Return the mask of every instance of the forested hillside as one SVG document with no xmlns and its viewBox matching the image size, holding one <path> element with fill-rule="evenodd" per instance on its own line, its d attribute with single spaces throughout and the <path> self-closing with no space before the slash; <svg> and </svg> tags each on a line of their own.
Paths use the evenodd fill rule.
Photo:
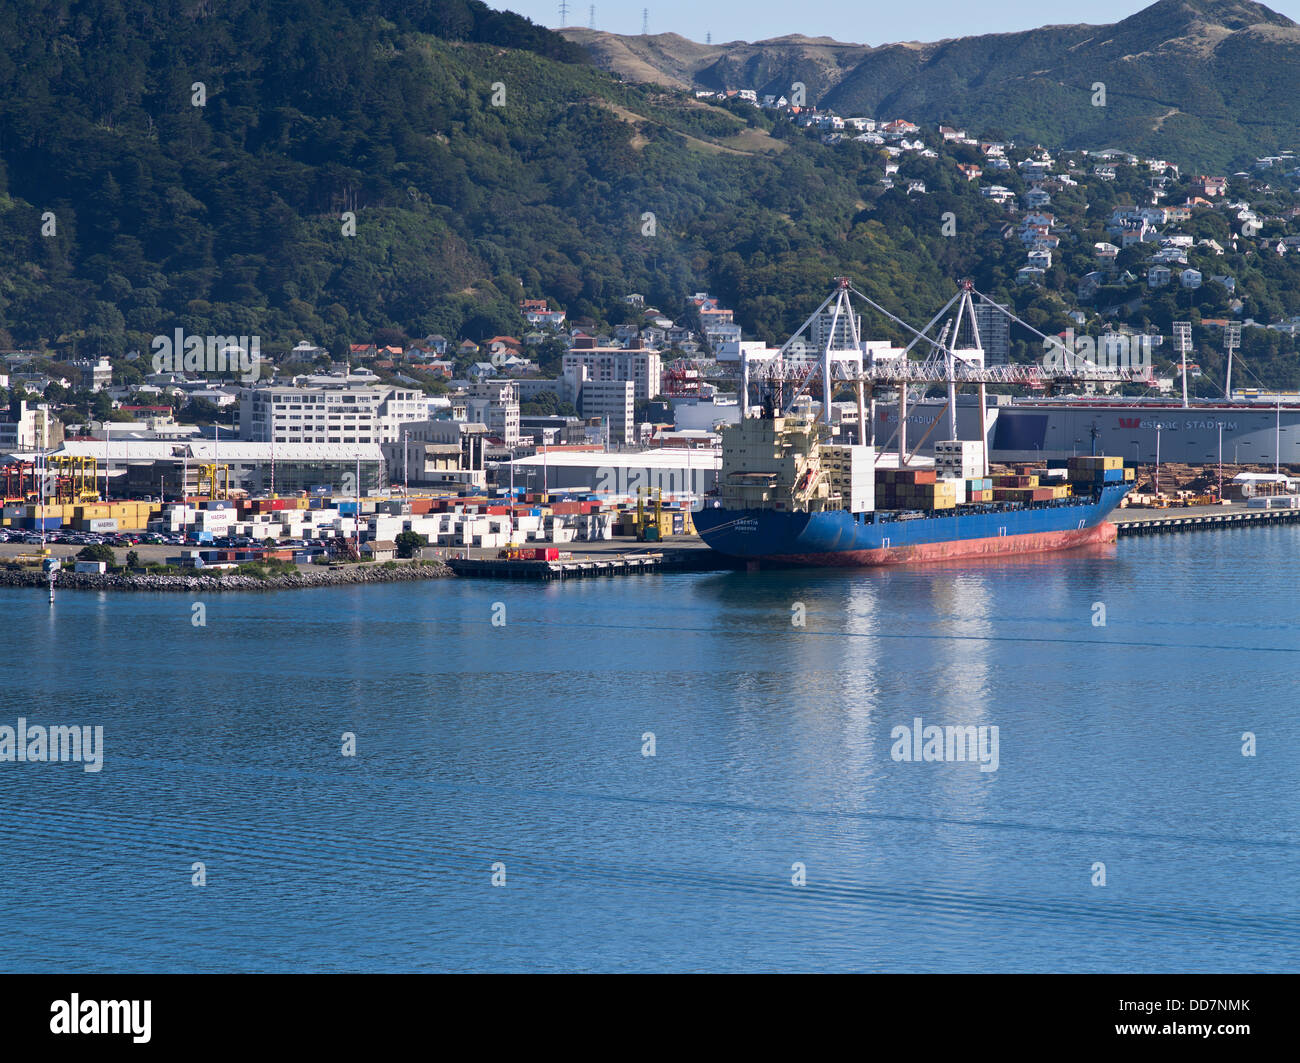
<svg viewBox="0 0 1300 1063">
<path fill-rule="evenodd" d="M 573 316 L 621 314 L 623 294 L 635 290 L 668 307 L 716 276 L 733 298 L 757 297 L 748 322 L 776 331 L 842 267 L 853 215 L 862 209 L 856 174 L 813 144 L 788 153 L 748 119 L 621 84 L 584 63 L 576 46 L 518 19 L 496 17 L 480 4 L 448 0 L 427 3 L 235 0 L 229 4 L 4 0 L 0 34 L 0 239 L 5 257 L 0 322 L 12 344 L 68 344 L 119 352 L 179 326 L 193 333 L 261 334 L 265 345 L 304 337 L 329 343 L 370 337 L 379 329 L 475 336 L 518 330 L 517 300 L 525 296 L 557 299 Z M 899 249 L 880 260 L 909 293 L 928 284 L 937 296 L 944 266 Z M 872 259 L 883 237 L 877 232 L 857 246 Z M 193 105 L 201 82 L 206 106 Z"/>
<path fill-rule="evenodd" d="M 904 174 L 927 184 L 924 196 L 882 185 L 886 156 L 871 144 L 828 144 L 746 104 L 705 105 L 685 94 L 626 84 L 586 62 L 586 53 L 557 35 L 469 0 L 337 0 L 194 2 L 0 0 L 0 345 L 122 354 L 163 333 L 260 335 L 266 351 L 305 339 L 329 346 L 434 333 L 476 339 L 522 330 L 518 300 L 542 297 L 603 325 L 627 319 L 626 293 L 637 292 L 674 317 L 692 292 L 708 287 L 732 307 L 749 335 L 783 339 L 821 299 L 834 276 L 846 273 L 892 310 L 919 324 L 945 300 L 960 275 L 1009 300 L 1035 325 L 1063 329 L 1074 303 L 1072 274 L 1057 270 L 1042 289 L 1017 289 L 1013 282 L 1024 255 L 1006 239 L 1007 216 L 956 172 L 953 155 L 908 159 Z M 1300 312 L 1289 266 L 1263 262 L 1241 282 L 1246 314 Z M 1121 187 L 1077 208 L 1082 223 L 1099 227 Z"/>
</svg>

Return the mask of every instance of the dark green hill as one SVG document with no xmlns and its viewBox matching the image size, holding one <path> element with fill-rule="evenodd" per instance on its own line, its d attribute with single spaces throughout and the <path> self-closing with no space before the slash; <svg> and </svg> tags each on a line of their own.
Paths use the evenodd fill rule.
<svg viewBox="0 0 1300 1063">
<path fill-rule="evenodd" d="M 864 201 L 860 189 L 867 157 L 845 168 L 832 152 L 772 124 L 751 108 L 736 113 L 622 83 L 588 64 L 585 51 L 542 28 L 466 0 L 230 0 L 221 4 L 140 0 L 0 0 L 0 329 L 0 346 L 48 344 L 122 352 L 178 327 L 197 334 L 260 334 L 265 346 L 306 338 L 333 344 L 370 338 L 380 329 L 477 337 L 520 331 L 519 298 L 549 297 L 575 317 L 618 319 L 628 292 L 640 292 L 669 312 L 679 312 L 686 295 L 719 277 L 731 278 L 731 298 L 756 297 L 745 324 L 773 335 L 841 268 L 843 242 Z M 919 287 L 941 290 L 941 268 L 921 259 Z M 764 280 L 759 291 L 746 291 L 733 259 Z M 655 214 L 655 236 L 642 236 L 645 214 Z M 355 213 L 355 236 L 344 236 L 345 212 Z M 201 82 L 207 105 L 193 105 Z"/>
</svg>

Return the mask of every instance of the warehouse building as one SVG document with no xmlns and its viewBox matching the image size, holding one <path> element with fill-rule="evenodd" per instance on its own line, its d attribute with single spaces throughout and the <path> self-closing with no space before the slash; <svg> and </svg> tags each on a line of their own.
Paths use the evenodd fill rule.
<svg viewBox="0 0 1300 1063">
<path fill-rule="evenodd" d="M 586 488 L 592 491 L 635 495 L 638 488 L 657 488 L 666 493 L 703 495 L 717 485 L 721 464 L 721 452 L 684 448 L 662 448 L 649 451 L 614 453 L 595 451 L 549 451 L 502 464 L 497 474 L 499 483 L 508 483 L 513 466 L 514 484 L 532 489 Z"/>
<path fill-rule="evenodd" d="M 361 494 L 388 488 L 386 464 L 379 444 L 283 444 L 234 440 L 176 441 L 113 440 L 67 441 L 53 453 L 93 458 L 98 462 L 101 476 L 106 465 L 110 497 L 196 494 L 201 477 L 206 481 L 215 465 L 220 482 L 255 495 L 271 493 L 289 494 L 325 488 L 331 492 L 347 494 L 357 492 L 359 472 Z"/>
</svg>

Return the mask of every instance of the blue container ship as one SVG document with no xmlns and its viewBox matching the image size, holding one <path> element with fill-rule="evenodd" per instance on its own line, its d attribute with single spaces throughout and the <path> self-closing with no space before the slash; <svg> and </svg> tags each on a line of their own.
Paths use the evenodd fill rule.
<svg viewBox="0 0 1300 1063">
<path fill-rule="evenodd" d="M 1071 460 L 1068 484 L 1039 487 L 1034 476 L 1010 477 L 1026 485 L 1002 490 L 982 487 L 990 478 L 940 477 L 943 468 L 877 469 L 880 453 L 873 447 L 821 443 L 825 429 L 808 418 L 767 416 L 747 419 L 724 430 L 720 497 L 709 499 L 693 517 L 696 531 L 710 547 L 731 557 L 752 562 L 830 566 L 870 566 L 1054 551 L 1114 541 L 1117 529 L 1106 519 L 1132 485 L 1118 459 L 1091 457 Z M 980 484 L 965 497 L 959 498 L 959 484 Z"/>
<path fill-rule="evenodd" d="M 936 340 L 907 328 L 934 349 L 924 362 L 911 361 L 906 348 L 869 367 L 863 360 L 873 345 L 863 344 L 849 294 L 894 317 L 841 278 L 833 292 L 783 348 L 759 369 L 771 386 L 758 416 L 748 415 L 749 363 L 742 363 L 742 417 L 722 430 L 722 462 L 717 497 L 708 498 L 693 519 L 697 533 L 714 550 L 745 562 L 844 566 L 882 565 L 1056 551 L 1115 541 L 1117 530 L 1107 519 L 1129 489 L 1134 474 L 1118 457 L 1092 455 L 1070 458 L 1063 481 L 1029 468 L 990 478 L 983 416 L 977 441 L 956 438 L 957 385 L 978 383 L 983 412 L 985 384 L 1039 379 L 1037 367 L 985 367 L 969 281 L 930 324 L 934 325 L 955 305 L 956 315 Z M 916 454 L 940 420 L 937 416 L 909 454 L 907 443 L 908 389 L 946 384 L 949 437 L 933 444 L 934 464 Z M 883 448 L 875 446 L 875 386 L 893 385 L 899 400 L 898 429 Z M 832 422 L 830 398 L 849 385 L 857 392 L 856 428 L 850 435 Z M 799 335 L 816 323 L 818 360 L 784 362 Z M 788 379 L 799 385 L 784 414 L 777 413 L 781 385 Z M 820 421 L 812 416 L 812 396 L 803 392 L 817 383 L 822 396 Z M 872 388 L 871 417 L 864 396 Z M 895 455 L 885 452 L 896 438 Z"/>
<path fill-rule="evenodd" d="M 710 504 L 693 516 L 697 532 L 710 547 L 728 556 L 748 561 L 825 566 L 870 566 L 1054 551 L 1114 541 L 1117 529 L 1106 519 L 1131 485 L 1104 485 L 1096 495 L 1025 505 L 1012 503 L 966 506 L 949 515 L 882 511 L 851 513 L 847 511 L 787 512 L 759 509 L 725 509 L 718 503 Z"/>
</svg>

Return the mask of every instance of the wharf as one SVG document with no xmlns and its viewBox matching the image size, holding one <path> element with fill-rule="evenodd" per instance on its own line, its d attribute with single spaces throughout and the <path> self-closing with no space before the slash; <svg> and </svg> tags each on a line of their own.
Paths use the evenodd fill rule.
<svg viewBox="0 0 1300 1063">
<path fill-rule="evenodd" d="M 563 560 L 512 560 L 492 558 L 451 557 L 445 562 L 458 577 L 545 580 L 557 580 L 626 574 L 659 570 L 664 565 L 664 555 L 655 551 L 630 554 L 608 554 Z"/>
<path fill-rule="evenodd" d="M 1119 537 L 1242 527 L 1300 523 L 1300 509 L 1248 509 L 1240 506 L 1230 507 L 1201 506 L 1167 511 L 1154 511 L 1131 509 L 1117 511 L 1109 518 L 1117 527 Z"/>
</svg>

